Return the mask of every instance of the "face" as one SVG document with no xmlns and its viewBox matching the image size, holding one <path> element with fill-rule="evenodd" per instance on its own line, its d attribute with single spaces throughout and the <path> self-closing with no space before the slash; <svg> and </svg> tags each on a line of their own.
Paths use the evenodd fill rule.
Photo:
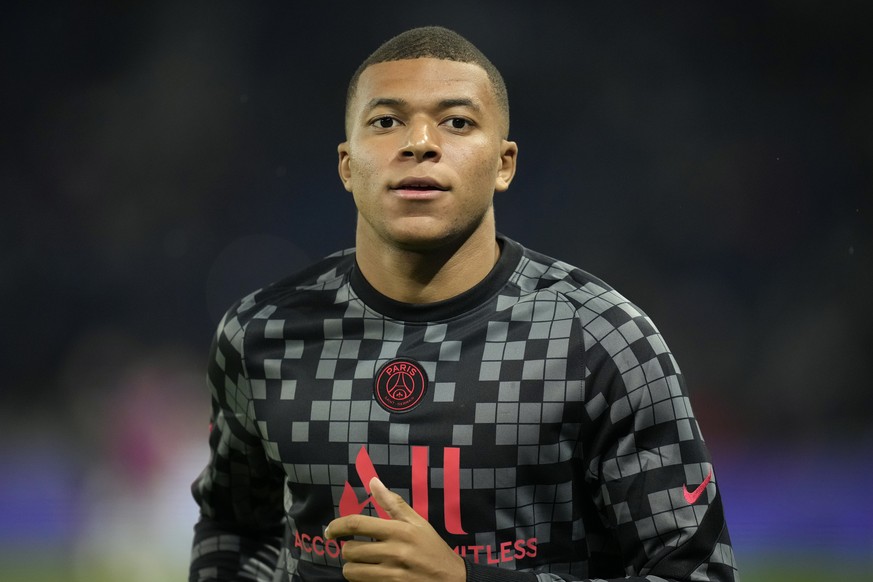
<svg viewBox="0 0 873 582">
<path fill-rule="evenodd" d="M 358 246 L 373 244 L 412 250 L 434 249 L 468 239 L 475 232 L 493 227 L 493 192 L 506 190 L 515 172 L 517 149 L 515 143 L 504 140 L 505 121 L 499 109 L 486 73 L 478 65 L 428 58 L 379 63 L 368 67 L 361 75 L 347 115 L 348 140 L 338 147 L 340 176 L 346 189 L 352 193 L 358 210 Z"/>
</svg>

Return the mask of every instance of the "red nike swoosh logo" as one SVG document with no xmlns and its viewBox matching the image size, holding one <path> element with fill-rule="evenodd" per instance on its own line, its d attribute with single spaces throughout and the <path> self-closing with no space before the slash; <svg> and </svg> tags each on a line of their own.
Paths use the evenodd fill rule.
<svg viewBox="0 0 873 582">
<path fill-rule="evenodd" d="M 686 484 L 683 488 L 683 491 L 685 499 L 689 504 L 694 504 L 700 497 L 706 488 L 710 481 L 712 476 L 712 468 L 709 472 L 701 484 L 692 492 L 689 491 Z"/>
</svg>

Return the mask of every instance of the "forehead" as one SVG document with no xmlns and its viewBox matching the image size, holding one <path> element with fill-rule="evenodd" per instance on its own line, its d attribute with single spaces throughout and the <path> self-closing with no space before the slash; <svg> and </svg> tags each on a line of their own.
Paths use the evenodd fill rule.
<svg viewBox="0 0 873 582">
<path fill-rule="evenodd" d="M 370 66 L 362 72 L 357 84 L 353 108 L 359 109 L 375 99 L 392 98 L 412 99 L 417 98 L 470 98 L 486 108 L 496 104 L 490 80 L 485 70 L 475 64 L 432 58 L 419 58 L 377 63 Z"/>
</svg>

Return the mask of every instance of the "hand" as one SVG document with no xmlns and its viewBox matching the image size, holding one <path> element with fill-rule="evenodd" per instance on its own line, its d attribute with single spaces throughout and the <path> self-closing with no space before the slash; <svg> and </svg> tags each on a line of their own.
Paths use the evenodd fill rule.
<svg viewBox="0 0 873 582">
<path fill-rule="evenodd" d="M 354 515 L 337 518 L 329 524 L 325 531 L 325 538 L 332 539 L 349 536 L 362 536 L 371 538 L 375 541 L 350 540 L 344 543 L 342 549 L 342 557 L 344 561 L 343 574 L 346 579 L 353 582 L 443 582 L 466 582 L 466 569 L 463 559 L 452 550 L 426 520 L 420 516 L 397 494 L 391 491 L 377 478 L 373 478 L 369 484 L 373 499 L 393 518 L 389 520 L 363 515 Z"/>
</svg>

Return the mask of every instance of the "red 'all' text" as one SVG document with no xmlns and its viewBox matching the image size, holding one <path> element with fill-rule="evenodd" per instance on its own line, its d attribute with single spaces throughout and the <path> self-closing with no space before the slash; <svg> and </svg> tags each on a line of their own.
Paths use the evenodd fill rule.
<svg viewBox="0 0 873 582">
<path fill-rule="evenodd" d="M 493 565 L 537 556 L 537 538 L 530 538 L 503 542 L 496 545 L 477 545 L 457 546 L 452 548 L 457 554 L 474 562 Z M 467 535 L 461 524 L 460 499 L 460 448 L 446 446 L 443 450 L 444 503 L 445 531 L 457 535 Z M 380 518 L 390 519 L 387 513 L 373 500 L 369 485 L 371 479 L 379 476 L 365 447 L 361 447 L 356 457 L 355 468 L 368 496 L 361 502 L 350 483 L 346 482 L 339 506 L 340 516 L 360 514 L 367 505 L 372 504 Z M 411 503 L 414 510 L 429 522 L 429 446 L 411 446 Z M 332 541 L 326 541 L 320 538 L 304 539 L 299 535 L 295 540 L 295 545 L 304 551 L 325 554 L 333 557 L 340 552 L 341 544 L 331 545 Z"/>
<path fill-rule="evenodd" d="M 449 534 L 466 535 L 461 523 L 460 510 L 460 450 L 456 447 L 445 447 L 443 451 L 444 473 L 444 499 L 445 529 Z M 412 468 L 411 493 L 413 509 L 427 521 L 429 513 L 429 447 L 423 446 L 411 446 Z M 339 506 L 340 516 L 359 514 L 368 504 L 372 504 L 380 518 L 389 519 L 388 514 L 369 496 L 363 502 L 359 501 L 351 485 L 346 481 Z M 355 467 L 367 494 L 371 495 L 369 484 L 370 480 L 378 475 L 365 447 L 361 447 L 355 461 Z"/>
</svg>

